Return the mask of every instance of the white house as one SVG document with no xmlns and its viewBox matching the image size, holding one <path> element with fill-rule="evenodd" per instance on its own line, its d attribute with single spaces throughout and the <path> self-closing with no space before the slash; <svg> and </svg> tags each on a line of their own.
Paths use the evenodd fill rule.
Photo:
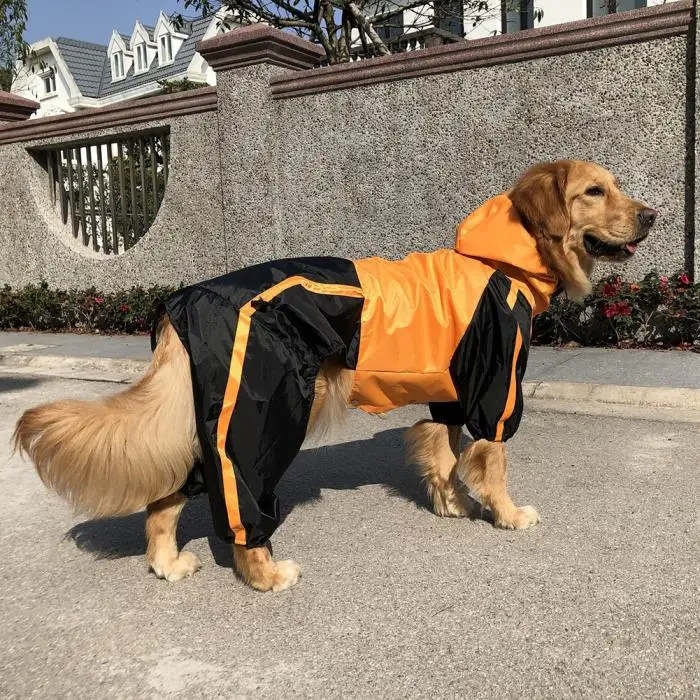
<svg viewBox="0 0 700 700">
<path fill-rule="evenodd" d="M 470 21 L 465 23 L 465 37 L 470 38 L 481 38 L 500 33 L 508 33 L 524 29 L 554 25 L 582 19 L 627 11 L 672 2 L 676 0 L 520 0 L 515 2 L 507 0 L 503 2 L 492 2 L 488 4 L 497 10 L 486 21 L 472 28 Z"/>
<path fill-rule="evenodd" d="M 395 0 L 396 14 L 377 30 L 381 37 L 390 44 L 402 36 L 436 27 L 455 38 L 476 39 L 538 27 L 542 27 L 662 4 L 676 0 L 490 0 L 482 4 L 473 2 L 466 3 L 462 0 L 435 0 L 429 5 L 414 5 L 408 0 Z M 392 7 L 391 3 L 379 2 L 376 10 L 383 13 Z"/>
<path fill-rule="evenodd" d="M 158 81 L 187 79 L 195 83 L 214 85 L 216 81 L 215 73 L 195 49 L 198 42 L 227 29 L 222 23 L 223 15 L 218 13 L 209 17 L 188 22 L 178 29 L 167 15 L 161 12 L 154 26 L 148 26 L 136 21 L 130 37 L 113 30 L 107 46 L 66 38 L 47 38 L 31 44 L 32 59 L 19 70 L 12 86 L 12 92 L 41 103 L 35 117 L 72 112 L 86 108 L 106 106 L 120 101 L 156 94 L 163 90 Z"/>
</svg>

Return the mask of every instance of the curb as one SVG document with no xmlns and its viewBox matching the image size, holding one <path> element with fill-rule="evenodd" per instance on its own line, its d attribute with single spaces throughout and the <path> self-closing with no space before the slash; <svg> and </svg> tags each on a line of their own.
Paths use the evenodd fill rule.
<svg viewBox="0 0 700 700">
<path fill-rule="evenodd" d="M 700 411 L 700 389 L 633 386 L 567 382 L 527 381 L 523 383 L 523 398 L 544 404 L 554 401 L 569 405 L 571 412 L 579 411 L 583 404 L 591 404 L 645 408 L 657 407 Z M 151 362 L 143 360 L 85 357 L 72 357 L 8 353 L 0 355 L 0 373 L 35 374 L 60 378 L 121 383 L 130 383 L 139 378 L 149 366 Z"/>
<path fill-rule="evenodd" d="M 119 383 L 130 383 L 139 378 L 149 366 L 151 362 L 142 360 L 89 357 L 73 357 L 8 353 L 0 355 L 0 372 L 5 373 L 32 374 L 57 378 L 78 379 Z"/>
<path fill-rule="evenodd" d="M 535 400 L 562 401 L 579 403 L 588 403 L 618 405 L 640 407 L 653 407 L 674 408 L 690 410 L 700 410 L 700 389 L 660 387 L 653 387 L 564 382 L 523 382 L 523 397 Z"/>
</svg>

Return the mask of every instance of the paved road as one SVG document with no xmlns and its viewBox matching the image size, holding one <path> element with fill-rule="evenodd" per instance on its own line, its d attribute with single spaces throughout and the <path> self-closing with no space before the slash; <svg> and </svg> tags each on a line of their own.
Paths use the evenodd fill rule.
<svg viewBox="0 0 700 700">
<path fill-rule="evenodd" d="M 273 542 L 277 556 L 297 558 L 305 575 L 298 587 L 282 594 L 259 594 L 242 586 L 231 574 L 229 550 L 213 539 L 205 500 L 193 501 L 183 517 L 180 540 L 205 563 L 196 577 L 171 585 L 145 572 L 142 514 L 96 523 L 73 517 L 68 508 L 44 490 L 31 468 L 5 455 L 12 424 L 23 408 L 56 396 L 89 397 L 114 391 L 114 384 L 0 376 L 0 698 L 146 698 L 397 697 L 426 698 L 699 697 L 698 543 L 698 425 L 529 412 L 512 444 L 512 492 L 517 501 L 537 505 L 544 522 L 527 532 L 499 532 L 483 521 L 440 520 L 427 511 L 418 478 L 401 463 L 402 430 L 420 415 L 419 409 L 397 411 L 384 421 L 353 414 L 334 445 L 306 448 L 280 487 L 286 518 Z"/>
</svg>

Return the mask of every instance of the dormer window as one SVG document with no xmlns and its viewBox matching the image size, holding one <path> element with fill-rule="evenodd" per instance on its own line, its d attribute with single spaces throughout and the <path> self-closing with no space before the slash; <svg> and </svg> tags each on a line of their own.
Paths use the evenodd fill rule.
<svg viewBox="0 0 700 700">
<path fill-rule="evenodd" d="M 171 37 L 168 33 L 160 36 L 159 49 L 159 63 L 162 65 L 172 62 L 172 46 Z"/>
<path fill-rule="evenodd" d="M 145 43 L 141 43 L 136 45 L 136 71 L 141 72 L 146 71 L 148 67 L 147 54 L 147 49 Z"/>
<path fill-rule="evenodd" d="M 44 92 L 45 96 L 52 95 L 57 92 L 56 83 L 56 79 L 54 70 L 50 69 L 49 73 L 43 77 L 44 87 Z"/>
<path fill-rule="evenodd" d="M 124 77 L 124 59 L 122 51 L 118 51 L 113 54 L 112 63 L 112 71 L 114 80 L 120 79 Z"/>
</svg>

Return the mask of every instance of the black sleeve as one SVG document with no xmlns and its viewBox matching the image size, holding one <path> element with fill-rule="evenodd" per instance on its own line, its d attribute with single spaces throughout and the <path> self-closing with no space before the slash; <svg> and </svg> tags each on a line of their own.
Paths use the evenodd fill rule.
<svg viewBox="0 0 700 700">
<path fill-rule="evenodd" d="M 485 288 L 473 318 L 453 357 L 450 369 L 462 410 L 463 421 L 473 438 L 500 442 L 507 440 L 515 434 L 519 425 L 523 408 L 522 382 L 528 358 L 531 323 L 531 307 L 521 292 L 511 295 L 511 280 L 499 271 L 495 271 Z"/>
<path fill-rule="evenodd" d="M 459 401 L 454 402 L 433 402 L 429 403 L 429 408 L 432 420 L 438 423 L 454 426 L 464 426 L 464 412 Z"/>
</svg>

